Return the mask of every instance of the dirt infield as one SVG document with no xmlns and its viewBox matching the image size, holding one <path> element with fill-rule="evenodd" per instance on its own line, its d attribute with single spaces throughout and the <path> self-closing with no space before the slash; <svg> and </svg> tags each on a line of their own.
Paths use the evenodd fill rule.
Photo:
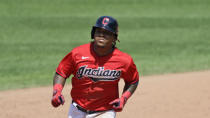
<svg viewBox="0 0 210 118">
<path fill-rule="evenodd" d="M 210 118 L 210 69 L 209 71 L 174 74 L 141 77 L 140 84 L 135 94 L 129 100 L 124 109 L 123 112 L 117 114 L 117 118 Z M 4 91 L 0 92 L 0 118 L 67 118 L 68 110 L 71 99 L 67 99 L 70 97 L 69 92 L 71 86 L 65 86 L 64 90 L 64 94 L 66 101 L 64 105 L 56 109 L 52 107 L 50 103 L 52 91 L 52 87 L 33 88 L 27 89 Z M 120 82 L 121 89 L 124 82 Z"/>
</svg>

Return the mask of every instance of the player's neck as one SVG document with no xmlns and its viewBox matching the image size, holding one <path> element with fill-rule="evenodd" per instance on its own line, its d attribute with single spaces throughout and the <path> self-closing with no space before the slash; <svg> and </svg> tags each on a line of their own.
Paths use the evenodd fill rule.
<svg viewBox="0 0 210 118">
<path fill-rule="evenodd" d="M 94 46 L 93 50 L 94 50 L 95 53 L 99 56 L 105 56 L 111 53 L 113 53 L 111 52 L 115 49 L 112 47 L 104 47 Z"/>
</svg>

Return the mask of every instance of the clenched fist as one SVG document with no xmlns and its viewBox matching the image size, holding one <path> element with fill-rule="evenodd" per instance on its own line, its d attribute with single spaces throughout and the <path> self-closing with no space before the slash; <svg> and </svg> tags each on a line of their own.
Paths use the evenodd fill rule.
<svg viewBox="0 0 210 118">
<path fill-rule="evenodd" d="M 60 84 L 55 84 L 57 85 L 54 85 L 53 95 L 52 98 L 51 103 L 54 107 L 58 107 L 61 103 L 63 105 L 65 101 L 63 95 L 61 94 L 63 86 Z"/>
</svg>

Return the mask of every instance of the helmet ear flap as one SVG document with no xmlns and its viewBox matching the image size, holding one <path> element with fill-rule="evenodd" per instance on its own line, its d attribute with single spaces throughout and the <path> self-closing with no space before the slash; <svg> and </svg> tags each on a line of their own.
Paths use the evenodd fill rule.
<svg viewBox="0 0 210 118">
<path fill-rule="evenodd" d="M 95 27 L 92 27 L 91 34 L 91 39 L 94 39 L 95 29 Z"/>
</svg>

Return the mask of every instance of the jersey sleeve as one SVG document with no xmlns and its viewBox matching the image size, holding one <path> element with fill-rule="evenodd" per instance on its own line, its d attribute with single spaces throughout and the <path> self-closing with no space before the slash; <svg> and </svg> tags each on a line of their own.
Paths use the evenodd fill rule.
<svg viewBox="0 0 210 118">
<path fill-rule="evenodd" d="M 74 65 L 74 60 L 72 52 L 71 52 L 65 56 L 59 64 L 59 65 L 56 70 L 56 72 L 64 78 L 66 79 L 67 78 L 73 73 Z"/>
<path fill-rule="evenodd" d="M 123 74 L 123 76 L 122 76 L 125 82 L 128 83 L 132 84 L 138 82 L 139 78 L 139 74 L 137 70 L 136 66 L 133 61 L 133 59 L 131 59 L 131 61 L 127 68 Z"/>
</svg>

